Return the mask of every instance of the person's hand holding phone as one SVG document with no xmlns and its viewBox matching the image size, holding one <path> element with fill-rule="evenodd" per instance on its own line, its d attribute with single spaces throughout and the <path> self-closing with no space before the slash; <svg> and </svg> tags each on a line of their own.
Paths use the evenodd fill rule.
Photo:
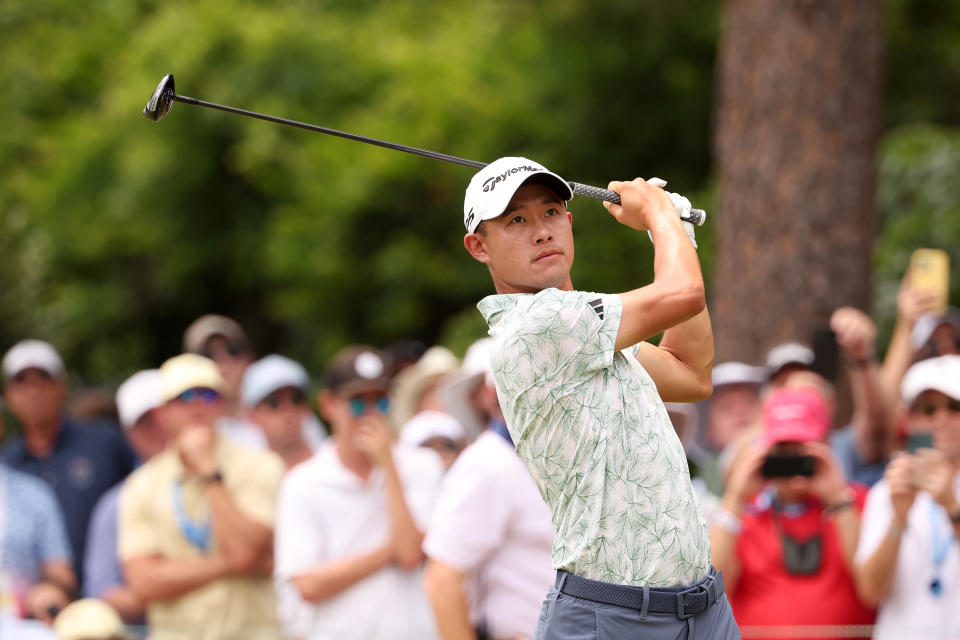
<svg viewBox="0 0 960 640">
<path fill-rule="evenodd" d="M 752 443 L 745 446 L 744 450 L 734 459 L 730 474 L 727 480 L 723 501 L 723 506 L 732 513 L 738 514 L 749 499 L 763 488 L 765 480 L 761 473 L 767 452 L 766 448 L 756 444 Z"/>
<path fill-rule="evenodd" d="M 884 475 L 884 479 L 889 489 L 890 499 L 894 514 L 894 520 L 899 526 L 904 527 L 907 521 L 907 515 L 914 502 L 917 492 L 913 477 L 914 456 L 899 451 L 887 465 Z"/>
<path fill-rule="evenodd" d="M 804 453 L 815 460 L 814 469 L 814 474 L 811 479 L 811 491 L 826 505 L 832 505 L 840 503 L 848 499 L 849 490 L 845 475 L 839 463 L 827 444 L 820 442 L 808 442 L 803 445 Z"/>
<path fill-rule="evenodd" d="M 954 470 L 945 454 L 938 449 L 922 448 L 917 451 L 912 460 L 912 478 L 916 489 L 928 492 L 941 506 L 950 511 L 957 507 L 957 500 L 953 488 Z"/>
</svg>

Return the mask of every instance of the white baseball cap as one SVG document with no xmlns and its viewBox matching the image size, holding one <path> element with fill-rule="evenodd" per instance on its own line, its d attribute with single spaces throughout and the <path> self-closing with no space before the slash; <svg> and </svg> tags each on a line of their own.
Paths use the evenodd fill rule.
<svg viewBox="0 0 960 640">
<path fill-rule="evenodd" d="M 303 366 L 289 358 L 279 355 L 271 354 L 257 361 L 248 367 L 244 373 L 241 389 L 241 400 L 246 407 L 254 407 L 277 390 L 288 387 L 296 388 L 306 392 L 310 382 L 309 377 Z"/>
<path fill-rule="evenodd" d="M 813 364 L 815 357 L 814 351 L 805 345 L 794 342 L 789 342 L 778 345 L 769 351 L 766 357 L 766 363 L 767 375 L 772 378 L 777 373 L 785 367 L 789 365 L 801 365 L 808 368 Z"/>
<path fill-rule="evenodd" d="M 211 359 L 191 353 L 187 353 L 173 357 L 164 362 L 160 369 L 162 377 L 162 397 L 165 403 L 172 400 L 185 391 L 194 388 L 209 388 L 221 392 L 225 384 L 218 367 Z"/>
<path fill-rule="evenodd" d="M 520 186 L 529 181 L 540 182 L 554 189 L 565 202 L 571 200 L 574 194 L 569 184 L 562 178 L 534 161 L 521 157 L 503 157 L 489 164 L 474 175 L 467 188 L 464 203 L 464 223 L 468 233 L 473 233 L 482 221 L 492 219 L 501 215 Z"/>
<path fill-rule="evenodd" d="M 150 410 L 160 407 L 164 403 L 163 394 L 162 375 L 158 369 L 151 369 L 138 372 L 121 384 L 116 393 L 116 404 L 121 424 L 125 429 L 133 427 L 138 420 Z"/>
<path fill-rule="evenodd" d="M 66 371 L 63 362 L 55 348 L 49 343 L 37 340 L 28 339 L 17 343 L 4 355 L 2 362 L 2 369 L 4 377 L 8 379 L 29 368 L 36 368 L 44 371 L 54 378 L 62 377 Z"/>
<path fill-rule="evenodd" d="M 426 410 L 419 413 L 412 418 L 401 428 L 399 436 L 400 442 L 417 447 L 430 439 L 436 437 L 444 437 L 456 442 L 462 442 L 466 437 L 466 433 L 460 422 L 452 416 L 444 412 L 432 410 Z"/>
<path fill-rule="evenodd" d="M 901 386 L 901 395 L 906 405 L 911 405 L 922 392 L 930 390 L 938 391 L 956 400 L 960 400 L 960 355 L 946 355 L 923 360 L 910 367 L 903 379 Z"/>
<path fill-rule="evenodd" d="M 767 380 L 766 371 L 763 367 L 752 366 L 741 362 L 731 361 L 714 366 L 712 372 L 712 383 L 715 389 L 723 386 L 732 385 L 750 385 L 758 387 L 764 384 Z"/>
</svg>

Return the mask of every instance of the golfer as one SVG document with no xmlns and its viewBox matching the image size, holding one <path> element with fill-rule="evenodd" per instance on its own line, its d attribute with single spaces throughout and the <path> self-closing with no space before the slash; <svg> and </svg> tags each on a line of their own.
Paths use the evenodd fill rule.
<svg viewBox="0 0 960 640">
<path fill-rule="evenodd" d="M 519 453 L 551 511 L 556 535 L 551 557 L 558 576 L 542 607 L 535 638 L 543 640 L 582 638 L 740 638 L 719 575 L 710 565 L 710 544 L 706 525 L 691 485 L 685 455 L 662 402 L 693 402 L 710 395 L 713 342 L 698 257 L 668 193 L 642 180 L 611 182 L 608 188 L 619 193 L 623 204 L 604 203 L 610 214 L 630 228 L 649 231 L 655 246 L 653 283 L 621 294 L 588 293 L 573 289 L 570 272 L 574 257 L 573 218 L 565 204 L 574 196 L 566 181 L 532 160 L 507 156 L 479 170 L 468 186 L 464 206 L 466 251 L 488 267 L 498 294 L 484 299 L 477 305 L 490 326 L 496 387 L 509 430 Z M 664 331 L 659 347 L 642 341 Z"/>
</svg>

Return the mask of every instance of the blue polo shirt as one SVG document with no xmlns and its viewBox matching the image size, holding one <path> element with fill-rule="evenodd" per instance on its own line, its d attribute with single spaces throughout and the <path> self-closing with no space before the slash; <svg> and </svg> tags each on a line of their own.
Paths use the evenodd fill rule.
<svg viewBox="0 0 960 640">
<path fill-rule="evenodd" d="M 64 420 L 56 446 L 48 457 L 36 458 L 27 451 L 22 436 L 16 438 L 0 450 L 0 458 L 14 469 L 31 474 L 45 481 L 53 490 L 63 514 L 68 536 L 73 553 L 74 568 L 81 585 L 83 561 L 89 519 L 96 503 L 104 493 L 128 475 L 136 465 L 138 459 L 119 431 L 108 427 L 80 425 Z"/>
</svg>

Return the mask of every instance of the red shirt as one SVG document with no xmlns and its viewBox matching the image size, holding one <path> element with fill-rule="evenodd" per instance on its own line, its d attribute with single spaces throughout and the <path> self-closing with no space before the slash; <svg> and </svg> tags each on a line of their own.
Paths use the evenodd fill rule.
<svg viewBox="0 0 960 640">
<path fill-rule="evenodd" d="M 727 593 L 737 624 L 743 627 L 776 626 L 782 628 L 770 631 L 778 638 L 785 638 L 783 626 L 873 625 L 876 612 L 862 604 L 856 594 L 852 575 L 843 562 L 841 543 L 832 518 L 823 516 L 823 505 L 813 498 L 805 504 L 774 513 L 767 493 L 760 493 L 751 503 L 742 519 L 742 529 L 737 542 L 736 553 L 741 566 L 741 573 L 734 590 Z M 820 570 L 811 575 L 793 575 L 787 571 L 783 557 L 783 550 L 777 522 L 780 530 L 803 543 L 818 532 L 823 540 Z M 856 492 L 855 503 L 858 512 L 862 512 L 867 489 L 857 485 L 850 485 Z M 824 629 L 824 634 L 816 637 L 850 637 L 830 634 L 830 630 Z"/>
</svg>

